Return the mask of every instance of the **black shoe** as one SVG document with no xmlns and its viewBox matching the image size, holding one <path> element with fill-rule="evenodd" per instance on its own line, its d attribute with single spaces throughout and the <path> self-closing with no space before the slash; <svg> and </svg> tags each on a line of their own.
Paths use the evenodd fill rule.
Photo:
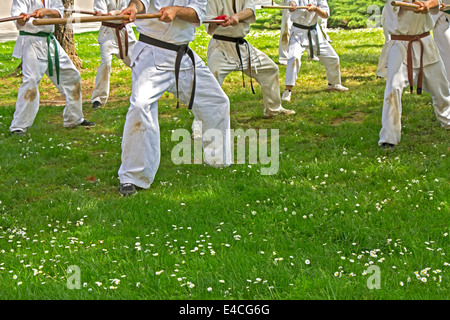
<svg viewBox="0 0 450 320">
<path fill-rule="evenodd" d="M 93 106 L 92 104 L 93 109 L 97 109 L 102 107 L 102 104 L 98 101 L 93 102 Z"/>
<path fill-rule="evenodd" d="M 89 121 L 85 119 L 84 118 L 83 122 L 78 125 L 78 126 L 87 127 L 94 127 L 97 125 L 93 122 Z"/>
<path fill-rule="evenodd" d="M 386 143 L 382 143 L 380 146 L 380 148 L 387 150 L 391 150 L 394 149 L 395 145 L 394 144 Z"/>
<path fill-rule="evenodd" d="M 136 194 L 137 192 L 135 185 L 134 185 L 130 183 L 121 183 L 119 187 L 119 194 L 122 196 L 128 196 Z"/>
<path fill-rule="evenodd" d="M 25 136 L 26 133 L 23 131 L 19 129 L 17 130 L 15 130 L 11 132 L 11 135 L 24 136 Z"/>
</svg>

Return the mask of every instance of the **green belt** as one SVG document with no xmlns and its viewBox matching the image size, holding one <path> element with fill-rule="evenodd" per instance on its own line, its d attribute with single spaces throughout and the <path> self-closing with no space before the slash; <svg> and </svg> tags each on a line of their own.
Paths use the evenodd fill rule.
<svg viewBox="0 0 450 320">
<path fill-rule="evenodd" d="M 48 65 L 49 75 L 53 77 L 53 63 L 51 57 L 50 48 L 50 44 L 52 40 L 53 40 L 55 51 L 55 65 L 57 81 L 57 84 L 59 84 L 60 67 L 59 62 L 59 58 L 58 47 L 56 39 L 53 35 L 52 33 L 41 32 L 35 33 L 29 33 L 24 31 L 20 31 L 19 34 L 21 35 L 42 37 L 47 39 L 48 53 Z"/>
<path fill-rule="evenodd" d="M 320 47 L 318 33 L 316 27 L 317 27 L 317 23 L 313 25 L 309 26 L 302 25 L 294 22 L 293 25 L 295 27 L 302 29 L 308 30 L 308 36 L 310 51 L 310 57 L 313 58 L 314 58 L 313 46 L 312 39 L 311 31 L 315 29 L 316 29 L 316 39 L 317 55 L 320 55 Z"/>
</svg>

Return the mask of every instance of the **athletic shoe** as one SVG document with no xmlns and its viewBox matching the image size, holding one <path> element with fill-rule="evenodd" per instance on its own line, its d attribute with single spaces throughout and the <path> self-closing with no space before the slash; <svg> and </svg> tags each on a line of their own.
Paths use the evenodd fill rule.
<svg viewBox="0 0 450 320">
<path fill-rule="evenodd" d="M 92 109 L 97 109 L 102 107 L 102 104 L 98 101 L 94 101 L 92 107 L 94 108 Z"/>
<path fill-rule="evenodd" d="M 130 183 L 121 183 L 119 187 L 119 194 L 122 196 L 128 196 L 133 195 L 137 193 L 135 185 L 134 185 Z"/>
<path fill-rule="evenodd" d="M 390 143 L 382 143 L 380 146 L 381 149 L 390 150 L 394 149 L 395 145 Z"/>
<path fill-rule="evenodd" d="M 342 92 L 350 90 L 348 88 L 343 86 L 340 84 L 336 84 L 334 85 L 328 84 L 327 89 L 329 91 L 340 91 Z"/>
<path fill-rule="evenodd" d="M 24 136 L 26 134 L 25 131 L 18 129 L 13 131 L 12 130 L 11 135 Z"/>
<path fill-rule="evenodd" d="M 18 129 L 17 130 L 11 131 L 11 135 L 16 136 L 24 136 L 26 134 L 25 131 Z"/>
<path fill-rule="evenodd" d="M 83 122 L 78 125 L 78 126 L 87 127 L 94 127 L 97 125 L 93 122 L 89 121 L 85 119 L 84 118 Z"/>
<path fill-rule="evenodd" d="M 290 102 L 291 100 L 291 91 L 287 90 L 285 90 L 282 95 L 281 100 L 283 101 Z"/>
<path fill-rule="evenodd" d="M 294 115 L 296 112 L 293 110 L 286 109 L 282 108 L 281 109 L 276 111 L 272 111 L 266 108 L 264 111 L 264 117 L 267 118 L 272 118 L 279 115 Z"/>
</svg>

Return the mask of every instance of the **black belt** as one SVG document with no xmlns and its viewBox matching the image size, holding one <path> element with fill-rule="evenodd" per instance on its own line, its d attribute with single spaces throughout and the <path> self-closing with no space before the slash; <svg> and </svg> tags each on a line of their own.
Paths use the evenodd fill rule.
<svg viewBox="0 0 450 320">
<path fill-rule="evenodd" d="M 179 94 L 178 90 L 179 86 L 179 72 L 180 74 L 181 60 L 186 53 L 190 58 L 193 64 L 194 72 L 193 80 L 193 84 L 190 101 L 187 109 L 192 109 L 193 104 L 195 95 L 196 82 L 195 63 L 195 58 L 193 52 L 187 44 L 181 45 L 177 45 L 158 40 L 147 36 L 143 34 L 140 34 L 139 41 L 161 48 L 177 52 L 175 64 L 175 72 L 177 95 L 177 109 L 179 106 Z"/>
<path fill-rule="evenodd" d="M 241 37 L 237 38 L 224 36 L 220 35 L 213 35 L 213 39 L 224 41 L 236 43 L 236 49 L 238 56 L 240 60 L 242 73 L 243 81 L 243 85 L 245 88 L 244 73 L 244 69 L 243 62 L 240 49 L 240 45 L 243 44 L 247 44 L 249 65 L 250 74 L 251 88 L 254 95 L 255 93 L 252 81 L 252 73 L 251 56 L 250 47 L 245 39 Z"/>
<path fill-rule="evenodd" d="M 311 31 L 317 28 L 317 23 L 313 24 L 315 25 L 308 26 L 302 25 L 294 22 L 293 25 L 294 26 L 298 28 L 308 30 L 308 36 L 310 51 L 310 57 L 313 58 L 314 58 L 313 46 L 312 39 Z M 319 39 L 317 29 L 316 32 L 316 39 L 317 55 L 320 55 L 320 50 Z"/>
</svg>

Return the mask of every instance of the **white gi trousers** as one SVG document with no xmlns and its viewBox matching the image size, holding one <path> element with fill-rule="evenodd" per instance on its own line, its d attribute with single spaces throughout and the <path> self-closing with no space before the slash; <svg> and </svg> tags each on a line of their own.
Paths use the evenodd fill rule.
<svg viewBox="0 0 450 320">
<path fill-rule="evenodd" d="M 282 15 L 281 30 L 279 42 L 279 63 L 284 64 L 286 64 L 288 59 L 289 40 L 290 30 L 292 26 L 292 22 L 290 18 L 290 14 L 289 10 L 282 10 Z M 290 1 L 291 0 L 284 0 L 282 5 L 288 6 Z"/>
<path fill-rule="evenodd" d="M 317 56 L 326 69 L 328 83 L 334 85 L 341 83 L 340 62 L 339 57 L 327 40 L 324 40 L 320 45 L 320 55 Z M 291 36 L 290 41 L 288 54 L 289 58 L 287 63 L 285 85 L 288 86 L 294 86 L 301 66 L 301 58 L 307 47 L 302 45 Z M 316 52 L 316 44 L 313 47 L 314 52 Z"/>
<path fill-rule="evenodd" d="M 65 96 L 66 104 L 63 113 L 63 127 L 74 127 L 80 124 L 83 120 L 81 86 L 81 78 L 79 72 L 58 42 L 58 49 L 60 65 L 60 83 L 58 86 L 54 61 L 55 51 L 53 41 L 51 41 L 50 50 L 51 56 L 53 63 L 53 76 L 49 76 L 48 63 L 48 52 L 46 38 L 26 35 L 23 42 L 22 53 L 22 69 L 23 77 L 22 84 L 19 89 L 13 119 L 10 127 L 10 131 L 20 130 L 25 131 L 32 125 L 39 109 L 39 94 L 38 85 L 45 73 L 56 87 L 61 94 Z"/>
<path fill-rule="evenodd" d="M 97 70 L 95 87 L 91 96 L 91 102 L 93 103 L 96 101 L 100 102 L 102 105 L 106 104 L 109 96 L 110 88 L 110 80 L 111 66 L 113 55 L 120 59 L 118 43 L 116 39 L 115 30 L 106 30 L 114 33 L 113 37 L 105 35 L 107 39 L 100 42 L 101 61 Z M 123 58 L 122 60 L 126 66 L 130 67 L 131 57 L 136 40 L 133 33 L 131 36 L 128 28 L 125 28 L 120 31 L 122 46 L 122 51 L 125 56 L 125 37 L 128 37 L 129 44 L 128 49 L 128 55 Z M 102 32 L 102 28 L 100 32 Z M 101 27 L 104 28 L 108 27 Z"/>
<path fill-rule="evenodd" d="M 277 114 L 282 108 L 279 85 L 279 68 L 268 56 L 248 43 L 240 45 L 240 50 L 244 68 L 244 74 L 254 79 L 261 87 L 265 109 Z M 236 43 L 221 40 L 211 39 L 208 48 L 208 66 L 214 76 L 217 80 L 220 86 L 222 86 L 224 79 L 230 72 L 237 71 L 241 72 L 242 70 L 236 49 Z M 201 123 L 195 116 L 192 126 L 192 130 L 197 136 L 200 129 Z M 248 63 L 248 51 L 250 47 L 252 66 L 251 74 Z"/>
<path fill-rule="evenodd" d="M 401 98 L 403 90 L 409 86 L 407 66 L 403 61 L 404 54 L 399 45 L 394 44 L 389 51 L 387 73 L 382 116 L 382 128 L 379 135 L 380 136 L 379 145 L 383 143 L 388 143 L 396 145 L 400 142 L 401 136 L 401 123 L 402 105 Z M 442 126 L 446 128 L 450 128 L 450 95 L 448 81 L 447 81 L 442 60 L 437 62 L 423 67 L 423 90 L 431 94 L 435 113 Z M 416 84 L 419 69 L 414 67 L 414 81 Z"/>
<path fill-rule="evenodd" d="M 122 163 L 119 170 L 120 183 L 131 183 L 142 188 L 149 188 L 154 179 L 160 163 L 160 134 L 158 120 L 158 100 L 166 91 L 176 94 L 175 72 L 159 66 L 155 64 L 155 55 L 168 55 L 171 51 L 138 42 L 132 57 L 132 79 L 133 83 L 129 109 L 127 115 L 123 133 L 122 148 Z M 203 147 L 206 163 L 213 166 L 226 166 L 231 164 L 230 117 L 230 107 L 228 98 L 214 77 L 199 56 L 194 53 L 196 62 L 196 70 L 197 82 L 195 96 L 192 111 L 195 117 L 202 121 L 203 139 Z M 180 71 L 179 84 L 179 97 L 181 102 L 188 104 L 191 94 L 193 75 L 193 68 L 189 68 Z M 218 130 L 223 138 L 210 141 L 205 140 L 205 132 L 210 129 Z"/>
<path fill-rule="evenodd" d="M 249 43 L 240 45 L 240 50 L 242 58 L 244 70 L 244 74 L 250 77 L 249 60 L 248 51 L 250 47 L 251 55 L 251 76 L 261 87 L 263 98 L 263 103 L 266 109 L 275 112 L 279 111 L 282 107 L 279 84 L 279 68 L 268 56 L 253 46 Z M 212 73 L 216 78 L 221 86 L 225 78 L 230 72 L 237 71 L 241 71 L 241 65 L 238 56 L 235 43 L 221 40 L 211 39 L 208 48 L 208 66 Z"/>
<path fill-rule="evenodd" d="M 443 13 L 438 19 L 433 30 L 433 37 L 438 48 L 445 67 L 447 79 L 450 83 L 450 54 L 449 56 L 450 50 L 450 25 L 449 18 Z"/>
</svg>

